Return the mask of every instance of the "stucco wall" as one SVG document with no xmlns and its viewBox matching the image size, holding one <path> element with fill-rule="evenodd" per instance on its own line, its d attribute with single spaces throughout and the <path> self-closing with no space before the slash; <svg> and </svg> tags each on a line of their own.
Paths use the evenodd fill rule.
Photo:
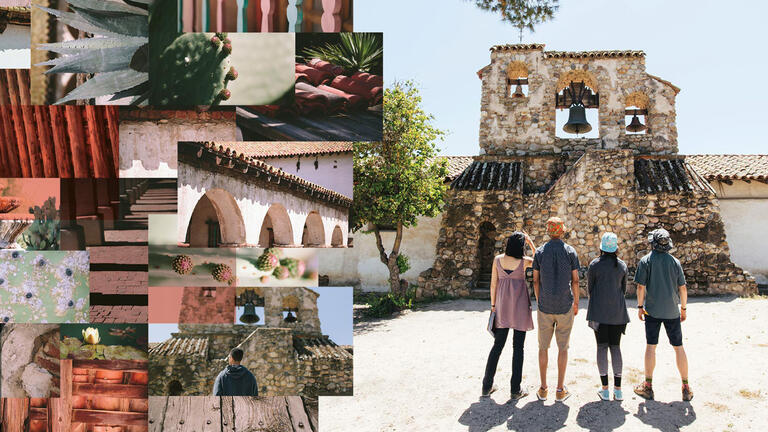
<svg viewBox="0 0 768 432">
<path fill-rule="evenodd" d="M 386 266 L 380 261 L 374 235 L 357 232 L 354 236 L 354 248 L 329 250 L 319 254 L 321 274 L 329 276 L 329 284 L 336 286 L 349 285 L 358 286 L 364 291 L 389 291 L 389 274 Z M 417 283 L 419 274 L 433 265 L 436 255 L 435 247 L 442 219 L 442 214 L 434 218 L 419 218 L 417 226 L 404 231 L 401 252 L 409 257 L 411 269 L 400 277 L 414 284 Z M 394 240 L 394 232 L 383 232 L 382 237 L 383 244 L 389 253 Z"/>
<path fill-rule="evenodd" d="M 317 156 L 318 168 L 314 166 L 315 156 L 268 158 L 263 159 L 266 163 L 279 168 L 288 173 L 293 174 L 306 180 L 322 186 L 351 198 L 353 197 L 353 160 L 351 152 L 346 154 L 340 154 Z M 297 171 L 297 163 L 300 159 L 299 169 Z"/>
<path fill-rule="evenodd" d="M 768 184 L 757 182 L 748 183 L 741 181 L 734 181 L 732 185 L 719 182 L 711 182 L 719 198 L 721 215 L 724 223 L 732 260 L 750 272 L 755 278 L 759 284 L 768 284 L 768 239 L 768 229 L 760 228 L 768 210 Z"/>
<path fill-rule="evenodd" d="M 0 68 L 5 69 L 28 69 L 30 66 L 30 26 L 8 25 L 4 32 L 0 36 Z"/>
<path fill-rule="evenodd" d="M 120 146 L 120 177 L 167 178 L 177 176 L 177 141 L 235 140 L 235 123 L 218 120 L 190 120 L 170 119 L 172 120 L 121 121 L 119 134 Z"/>
<path fill-rule="evenodd" d="M 213 190 L 226 191 L 236 203 L 240 216 L 231 211 L 224 211 L 219 218 L 223 242 L 228 243 L 242 241 L 241 234 L 227 231 L 244 229 L 244 243 L 257 246 L 262 225 L 269 209 L 274 204 L 281 204 L 287 211 L 291 226 L 294 245 L 301 245 L 304 224 L 310 212 L 316 211 L 321 215 L 325 234 L 325 245 L 330 247 L 332 230 L 338 225 L 344 234 L 344 244 L 346 244 L 348 228 L 348 216 L 346 211 L 288 193 L 245 182 L 236 178 L 196 168 L 186 164 L 179 164 L 178 213 L 179 219 L 177 238 L 180 243 L 184 242 L 193 211 L 199 199 L 207 192 Z M 225 204 L 212 198 L 215 205 Z M 237 221 L 241 216 L 242 222 Z"/>
</svg>

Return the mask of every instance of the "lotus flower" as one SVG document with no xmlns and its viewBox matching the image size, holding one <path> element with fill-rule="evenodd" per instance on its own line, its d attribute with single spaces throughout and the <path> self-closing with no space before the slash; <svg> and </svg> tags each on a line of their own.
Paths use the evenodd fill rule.
<svg viewBox="0 0 768 432">
<path fill-rule="evenodd" d="M 83 339 L 85 343 L 96 345 L 100 342 L 100 338 L 98 329 L 89 327 L 82 331 Z"/>
</svg>

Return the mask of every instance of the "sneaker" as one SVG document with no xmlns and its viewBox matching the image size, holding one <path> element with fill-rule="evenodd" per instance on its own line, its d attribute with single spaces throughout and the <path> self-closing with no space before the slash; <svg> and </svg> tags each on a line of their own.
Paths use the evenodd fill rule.
<svg viewBox="0 0 768 432">
<path fill-rule="evenodd" d="M 547 398 L 548 392 L 549 391 L 545 388 L 540 387 L 537 392 L 536 394 L 539 401 L 545 401 Z"/>
<path fill-rule="evenodd" d="M 693 398 L 693 393 L 689 386 L 690 385 L 684 385 L 682 388 L 682 400 L 685 401 L 691 401 Z"/>
<path fill-rule="evenodd" d="M 634 393 L 644 398 L 649 400 L 653 400 L 654 398 L 654 393 L 651 386 L 644 383 L 639 385 L 634 388 Z"/>
<path fill-rule="evenodd" d="M 609 401 L 610 399 L 610 391 L 607 389 L 602 389 L 597 392 L 597 393 L 601 400 L 605 401 Z"/>
<path fill-rule="evenodd" d="M 491 389 L 487 390 L 484 389 L 482 392 L 482 397 L 487 397 L 498 389 L 496 385 L 493 385 Z"/>
<path fill-rule="evenodd" d="M 614 389 L 614 400 L 617 401 L 623 401 L 623 395 L 622 390 L 618 389 Z"/>
<path fill-rule="evenodd" d="M 518 392 L 514 393 L 511 393 L 510 399 L 513 400 L 519 400 L 529 395 L 529 393 L 527 389 L 525 389 L 521 388 Z"/>
<path fill-rule="evenodd" d="M 571 394 L 565 386 L 564 386 L 562 390 L 557 390 L 556 393 L 556 401 L 558 402 L 562 402 L 566 400 Z"/>
</svg>

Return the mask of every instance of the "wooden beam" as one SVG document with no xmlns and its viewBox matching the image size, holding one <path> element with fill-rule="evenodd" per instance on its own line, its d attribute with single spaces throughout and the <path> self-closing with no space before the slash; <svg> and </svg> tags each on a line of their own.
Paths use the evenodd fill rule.
<svg viewBox="0 0 768 432">
<path fill-rule="evenodd" d="M 67 105 L 65 108 L 65 115 L 69 140 L 70 152 L 72 156 L 73 164 L 74 178 L 86 178 L 90 177 L 89 166 L 87 158 L 88 151 L 83 131 L 83 121 L 82 110 L 83 106 Z"/>
<path fill-rule="evenodd" d="M 75 422 L 103 424 L 126 426 L 146 426 L 148 421 L 148 413 L 120 412 L 86 409 L 74 409 L 72 419 Z"/>
<path fill-rule="evenodd" d="M 29 399 L 25 398 L 10 398 L 6 399 L 2 399 L 3 409 L 2 427 L 3 432 L 23 432 L 28 421 L 29 405 Z"/>
<path fill-rule="evenodd" d="M 99 178 L 106 178 L 115 177 L 112 172 L 113 161 L 110 148 L 107 146 L 105 128 L 106 123 L 103 114 L 103 107 L 89 106 L 84 107 L 86 122 L 87 140 L 89 144 L 90 151 L 94 172 L 94 177 Z"/>
<path fill-rule="evenodd" d="M 72 393 L 75 395 L 86 396 L 104 396 L 122 398 L 133 398 L 142 399 L 148 397 L 148 390 L 146 385 L 105 384 L 79 383 L 73 383 Z"/>
<path fill-rule="evenodd" d="M 34 106 L 37 126 L 38 136 L 40 142 L 40 146 L 44 175 L 49 178 L 58 177 L 57 161 L 55 149 L 50 127 L 51 121 L 49 114 L 49 108 L 45 106 Z"/>
<path fill-rule="evenodd" d="M 47 408 L 39 407 L 30 407 L 29 410 L 29 419 L 32 420 L 46 420 L 47 418 Z"/>
<path fill-rule="evenodd" d="M 148 420 L 149 432 L 163 432 L 163 423 L 168 403 L 168 396 L 163 396 L 161 397 L 149 397 L 149 416 Z"/>
<path fill-rule="evenodd" d="M 147 372 L 148 368 L 148 360 L 80 360 L 76 359 L 72 360 L 73 368 L 78 368 L 100 370 L 119 370 L 129 372 Z"/>
</svg>

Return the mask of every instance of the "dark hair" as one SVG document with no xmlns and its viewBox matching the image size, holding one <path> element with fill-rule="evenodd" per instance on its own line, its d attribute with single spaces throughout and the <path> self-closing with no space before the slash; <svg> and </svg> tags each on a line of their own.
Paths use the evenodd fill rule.
<svg viewBox="0 0 768 432">
<path fill-rule="evenodd" d="M 618 258 L 616 254 L 616 252 L 606 252 L 601 250 L 601 256 L 607 256 L 612 259 L 614 263 L 614 267 L 617 267 L 618 265 Z"/>
<path fill-rule="evenodd" d="M 234 361 L 239 362 L 242 360 L 244 353 L 243 349 L 238 348 L 234 348 L 230 351 L 230 355 Z"/>
<path fill-rule="evenodd" d="M 520 259 L 522 259 L 524 253 L 525 243 L 525 235 L 521 232 L 514 232 L 507 238 L 505 251 L 505 255 Z"/>
</svg>

